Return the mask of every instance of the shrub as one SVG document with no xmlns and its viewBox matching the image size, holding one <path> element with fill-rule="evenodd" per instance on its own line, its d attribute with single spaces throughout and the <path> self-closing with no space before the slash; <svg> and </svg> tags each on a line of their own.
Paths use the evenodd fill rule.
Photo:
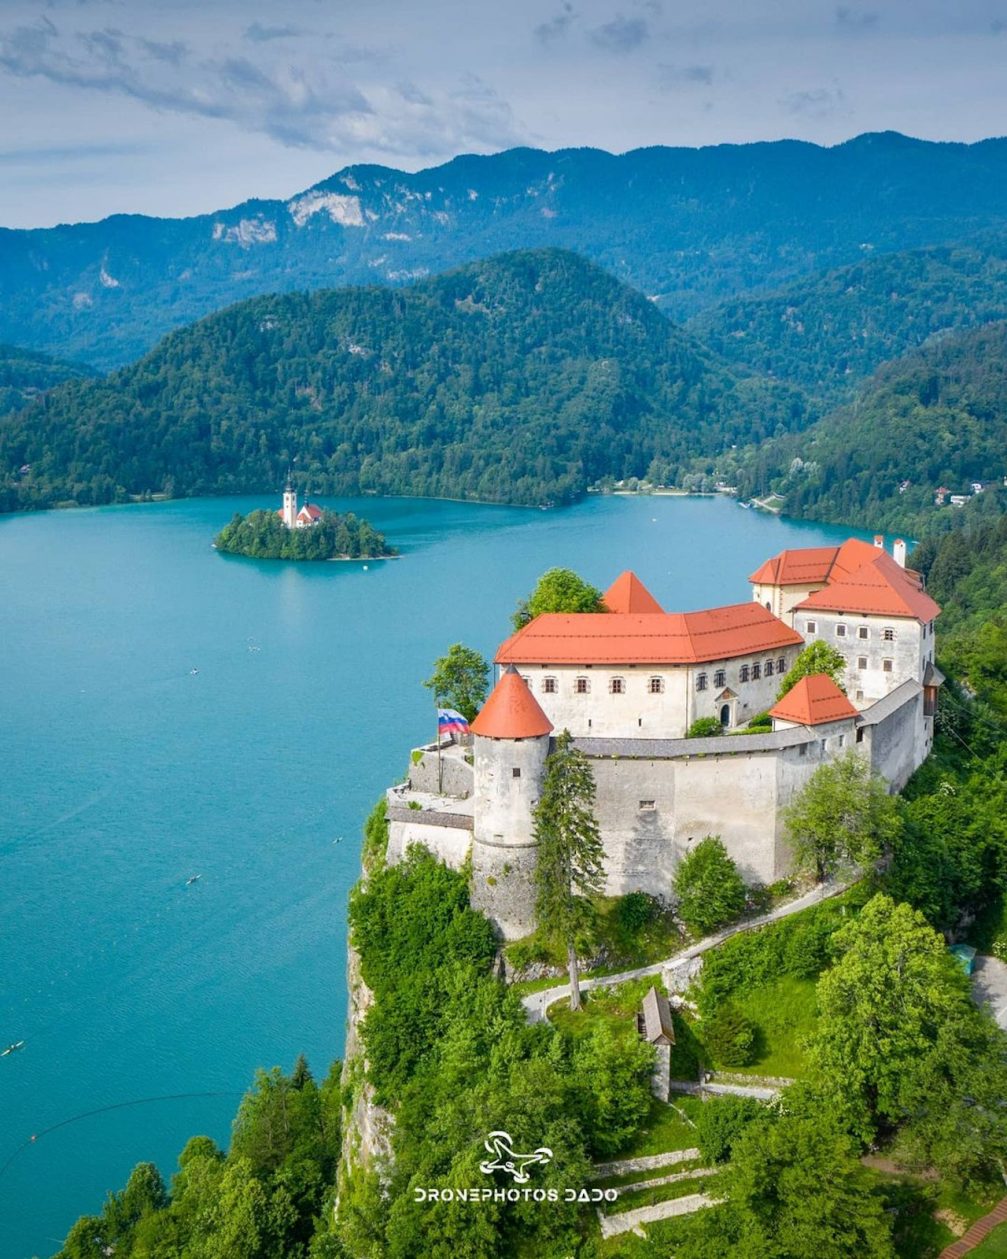
<svg viewBox="0 0 1007 1259">
<path fill-rule="evenodd" d="M 719 1004 L 711 1016 L 705 1021 L 702 1029 L 704 1041 L 718 1066 L 744 1066 L 751 1062 L 754 1055 L 756 1028 L 733 1001 L 725 1000 Z"/>
<path fill-rule="evenodd" d="M 749 1124 L 765 1116 L 765 1111 L 760 1103 L 749 1097 L 724 1096 L 710 1098 L 700 1109 L 696 1120 L 697 1134 L 697 1144 L 706 1163 L 723 1163 L 729 1160 L 734 1141 Z"/>
<path fill-rule="evenodd" d="M 719 837 L 706 837 L 681 861 L 674 877 L 674 889 L 678 904 L 679 916 L 689 929 L 706 934 L 735 919 L 743 912 L 746 902 L 745 884 Z"/>
<path fill-rule="evenodd" d="M 616 907 L 615 914 L 618 927 L 625 932 L 632 933 L 640 931 L 658 916 L 659 906 L 655 898 L 643 892 L 635 891 L 620 898 Z"/>
<path fill-rule="evenodd" d="M 717 736 L 723 733 L 723 728 L 719 720 L 714 717 L 703 717 L 695 720 L 688 729 L 686 738 L 700 738 Z"/>
<path fill-rule="evenodd" d="M 773 720 L 768 711 L 764 711 L 754 715 L 747 724 L 747 730 L 754 733 L 772 731 L 773 725 Z"/>
</svg>

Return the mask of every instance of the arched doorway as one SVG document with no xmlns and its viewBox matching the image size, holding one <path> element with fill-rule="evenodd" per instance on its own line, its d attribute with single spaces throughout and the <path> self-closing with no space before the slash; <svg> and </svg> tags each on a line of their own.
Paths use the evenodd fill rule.
<svg viewBox="0 0 1007 1259">
<path fill-rule="evenodd" d="M 721 706 L 720 715 L 720 724 L 724 727 L 728 727 L 731 723 L 731 711 L 729 703 Z"/>
</svg>

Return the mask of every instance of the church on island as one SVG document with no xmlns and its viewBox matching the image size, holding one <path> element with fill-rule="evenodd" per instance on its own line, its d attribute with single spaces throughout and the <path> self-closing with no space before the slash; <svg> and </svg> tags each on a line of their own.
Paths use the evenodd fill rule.
<svg viewBox="0 0 1007 1259">
<path fill-rule="evenodd" d="M 289 479 L 286 483 L 283 495 L 283 506 L 277 512 L 286 528 L 290 529 L 310 527 L 316 525 L 322 520 L 323 510 L 307 501 L 298 510 L 297 501 L 297 493 Z"/>
<path fill-rule="evenodd" d="M 407 782 L 388 791 L 389 861 L 400 860 L 409 844 L 419 841 L 456 868 L 472 855 L 472 903 L 493 919 L 507 940 L 534 930 L 534 809 L 553 735 L 567 729 L 591 761 L 597 788 L 597 816 L 605 848 L 606 891 L 614 896 L 638 890 L 669 900 L 676 865 L 695 842 L 718 834 L 748 882 L 770 883 L 788 874 L 791 861 L 780 813 L 821 764 L 853 749 L 898 791 L 930 752 L 940 675 L 934 662 L 934 626 L 940 610 L 906 562 L 906 544 L 897 540 L 891 555 L 879 536 L 872 543 L 851 539 L 838 546 L 783 551 L 751 574 L 751 601 L 692 613 L 666 612 L 633 573 L 623 573 L 604 594 L 605 613 L 541 614 L 504 641 L 496 653 L 497 683 L 471 727 L 471 745 L 416 749 Z M 803 647 L 820 640 L 839 650 L 846 663 L 843 692 L 826 674 L 804 678 L 777 703 L 779 683 Z M 721 732 L 698 738 L 686 735 L 699 718 L 713 718 Z M 772 728 L 756 734 L 745 731 L 753 715 L 768 712 Z"/>
</svg>

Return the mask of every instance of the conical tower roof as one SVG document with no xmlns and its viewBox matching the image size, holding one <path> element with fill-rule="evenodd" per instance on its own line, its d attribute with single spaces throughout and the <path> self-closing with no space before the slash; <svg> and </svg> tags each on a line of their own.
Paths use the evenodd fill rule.
<svg viewBox="0 0 1007 1259">
<path fill-rule="evenodd" d="M 857 710 L 829 675 L 818 674 L 801 678 L 786 695 L 769 710 L 771 717 L 809 726 L 835 721 L 857 716 Z"/>
<path fill-rule="evenodd" d="M 511 665 L 502 675 L 480 712 L 470 726 L 472 733 L 484 737 L 498 739 L 521 739 L 545 736 L 552 732 L 553 725 L 535 699 L 521 675 Z"/>
<path fill-rule="evenodd" d="M 663 613 L 662 608 L 635 574 L 627 570 L 620 575 L 604 594 L 603 598 L 606 608 L 612 613 Z"/>
</svg>

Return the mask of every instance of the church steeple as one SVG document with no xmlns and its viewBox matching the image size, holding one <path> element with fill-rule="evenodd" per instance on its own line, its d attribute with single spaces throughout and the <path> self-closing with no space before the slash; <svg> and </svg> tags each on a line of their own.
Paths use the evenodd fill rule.
<svg viewBox="0 0 1007 1259">
<path fill-rule="evenodd" d="M 287 528 L 292 529 L 296 527 L 297 513 L 297 493 L 293 486 L 290 474 L 288 474 L 283 495 L 283 504 L 281 515 L 283 523 Z"/>
</svg>

